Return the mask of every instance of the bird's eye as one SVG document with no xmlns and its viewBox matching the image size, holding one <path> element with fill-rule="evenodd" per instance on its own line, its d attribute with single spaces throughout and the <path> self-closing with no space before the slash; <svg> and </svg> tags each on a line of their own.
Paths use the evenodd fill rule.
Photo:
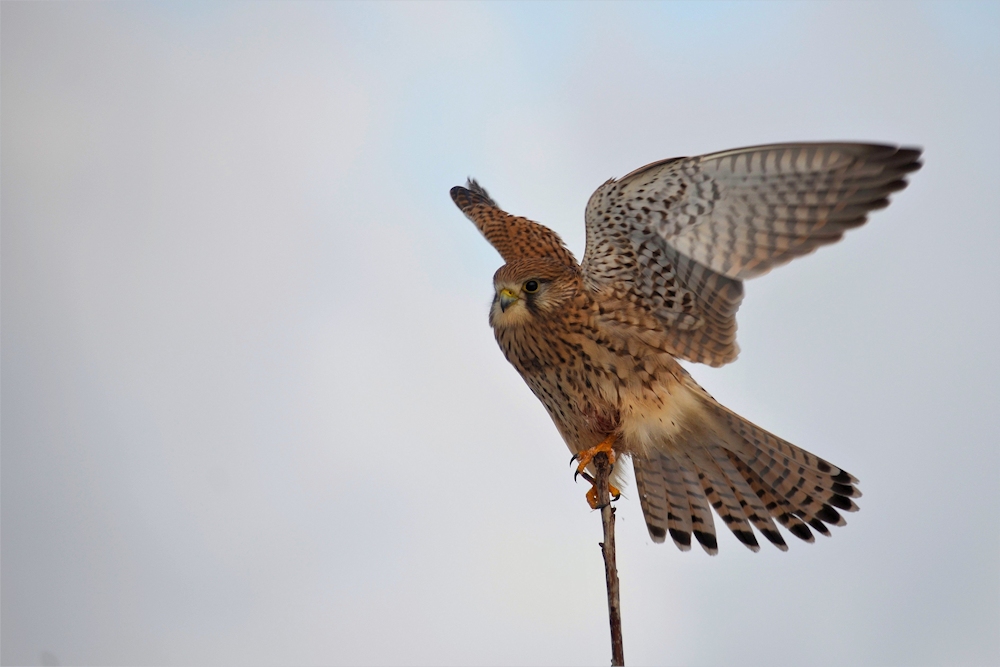
<svg viewBox="0 0 1000 667">
<path fill-rule="evenodd" d="M 538 281 L 534 280 L 530 280 L 525 283 L 523 288 L 526 293 L 534 293 L 538 291 L 539 285 Z"/>
</svg>

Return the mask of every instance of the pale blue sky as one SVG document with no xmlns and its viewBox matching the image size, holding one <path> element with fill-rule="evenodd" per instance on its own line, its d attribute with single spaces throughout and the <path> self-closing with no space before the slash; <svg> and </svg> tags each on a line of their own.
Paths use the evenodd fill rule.
<svg viewBox="0 0 1000 667">
<path fill-rule="evenodd" d="M 848 469 L 861 480 L 861 510 L 829 539 L 751 554 L 725 533 L 718 558 L 650 543 L 634 496 L 620 502 L 618 534 L 626 656 L 630 664 L 720 665 L 983 665 L 1000 663 L 1000 468 L 999 377 L 1000 279 L 1000 5 L 993 3 L 488 3 L 116 4 L 2 3 L 2 469 L 2 663 L 15 664 L 608 664 L 609 651 L 598 516 L 587 509 L 563 444 L 542 408 L 497 349 L 486 320 L 498 256 L 453 206 L 447 190 L 475 175 L 506 209 L 553 226 L 580 255 L 585 200 L 600 183 L 656 159 L 774 141 L 871 140 L 923 146 L 926 165 L 891 205 L 840 243 L 749 283 L 740 318 L 741 358 L 726 369 L 691 368 L 712 395 L 750 420 Z"/>
</svg>

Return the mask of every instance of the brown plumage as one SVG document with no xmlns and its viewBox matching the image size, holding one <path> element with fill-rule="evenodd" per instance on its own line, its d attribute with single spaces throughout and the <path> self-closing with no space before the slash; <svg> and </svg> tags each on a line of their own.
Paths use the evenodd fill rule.
<svg viewBox="0 0 1000 667">
<path fill-rule="evenodd" d="M 507 262 L 495 273 L 490 322 L 501 349 L 548 411 L 574 455 L 613 436 L 616 453 L 632 456 L 641 505 L 652 540 L 662 542 L 668 533 L 682 551 L 690 548 L 692 535 L 710 555 L 718 552 L 711 507 L 738 539 L 755 552 L 759 549 L 754 529 L 783 551 L 787 548 L 777 523 L 802 540 L 813 541 L 813 530 L 829 535 L 827 525 L 844 525 L 840 511 L 857 511 L 857 479 L 839 468 L 755 426 L 717 403 L 677 362 L 678 358 L 717 366 L 733 361 L 738 353 L 735 316 L 743 296 L 742 281 L 839 239 L 846 230 L 863 224 L 869 211 L 887 206 L 888 195 L 906 187 L 905 175 L 920 168 L 919 150 L 879 145 L 835 143 L 761 146 L 657 162 L 601 186 L 591 197 L 586 210 L 587 245 L 580 265 L 554 232 L 532 221 L 505 213 L 474 180 L 451 191 L 452 198 Z"/>
</svg>

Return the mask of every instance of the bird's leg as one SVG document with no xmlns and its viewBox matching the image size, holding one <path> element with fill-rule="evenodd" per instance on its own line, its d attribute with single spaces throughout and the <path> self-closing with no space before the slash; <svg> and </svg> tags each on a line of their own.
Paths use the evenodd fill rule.
<svg viewBox="0 0 1000 667">
<path fill-rule="evenodd" d="M 595 446 L 577 453 L 570 461 L 579 461 L 574 477 L 581 476 L 593 485 L 586 495 L 587 500 L 592 509 L 598 509 L 598 502 L 595 479 L 585 470 L 597 454 L 604 453 L 607 457 L 609 465 L 613 468 L 616 458 L 613 449 L 613 445 L 617 437 L 613 432 L 605 438 L 602 442 Z M 620 496 L 620 490 L 609 483 L 609 491 L 612 499 L 617 500 Z"/>
<path fill-rule="evenodd" d="M 613 450 L 613 445 L 617 438 L 616 434 L 612 433 L 596 446 L 579 452 L 572 457 L 571 461 L 578 461 L 576 475 L 584 474 L 586 468 L 598 453 L 603 452 L 607 455 L 609 464 L 613 466 L 615 462 L 616 456 Z"/>
<path fill-rule="evenodd" d="M 596 484 L 593 479 L 589 477 L 589 474 L 584 476 L 594 485 L 591 489 L 587 491 L 586 496 L 587 501 L 591 508 L 596 510 L 600 508 L 597 493 L 597 489 Z M 608 486 L 611 497 L 611 500 L 618 500 L 621 494 L 617 488 L 609 482 Z"/>
</svg>

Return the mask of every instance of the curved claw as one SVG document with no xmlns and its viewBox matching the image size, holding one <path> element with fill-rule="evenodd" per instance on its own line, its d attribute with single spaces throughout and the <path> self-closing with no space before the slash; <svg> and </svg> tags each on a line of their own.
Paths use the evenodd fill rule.
<svg viewBox="0 0 1000 667">
<path fill-rule="evenodd" d="M 598 509 L 596 486 L 596 479 L 585 471 L 587 467 L 598 453 L 604 453 L 610 466 L 614 466 L 616 457 L 613 447 L 617 439 L 616 433 L 611 433 L 599 444 L 591 448 L 578 452 L 571 457 L 570 463 L 578 462 L 574 475 L 574 482 L 581 476 L 591 484 L 592 488 L 586 493 L 588 504 L 594 509 Z M 609 491 L 614 501 L 620 497 L 620 491 L 609 483 Z"/>
<path fill-rule="evenodd" d="M 586 492 L 586 498 L 591 508 L 595 510 L 603 508 L 606 505 L 599 505 L 598 502 L 596 485 Z M 617 501 L 621 496 L 621 491 L 609 483 L 610 498 L 609 502 Z"/>
<path fill-rule="evenodd" d="M 580 473 L 588 466 L 596 455 L 602 452 L 606 454 L 609 464 L 614 466 L 616 457 L 613 446 L 617 439 L 617 435 L 614 432 L 605 438 L 601 443 L 591 448 L 576 453 L 571 459 L 571 464 L 575 461 L 579 462 L 577 469 Z"/>
</svg>

